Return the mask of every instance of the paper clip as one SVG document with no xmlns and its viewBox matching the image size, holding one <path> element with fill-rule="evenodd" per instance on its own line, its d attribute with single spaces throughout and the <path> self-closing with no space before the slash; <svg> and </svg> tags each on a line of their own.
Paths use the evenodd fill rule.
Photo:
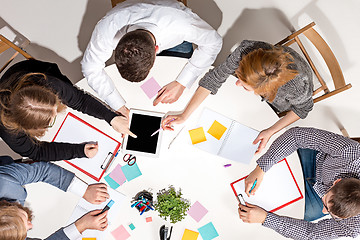
<svg viewBox="0 0 360 240">
<path fill-rule="evenodd" d="M 103 162 L 101 166 L 101 170 L 102 169 L 106 170 L 114 158 L 115 157 L 113 153 L 109 152 L 107 156 Z"/>
</svg>

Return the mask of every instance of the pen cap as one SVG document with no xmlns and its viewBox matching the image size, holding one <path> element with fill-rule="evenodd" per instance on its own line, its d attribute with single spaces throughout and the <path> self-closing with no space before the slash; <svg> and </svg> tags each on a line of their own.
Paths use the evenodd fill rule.
<svg viewBox="0 0 360 240">
<path fill-rule="evenodd" d="M 112 200 L 110 200 L 107 205 L 110 209 L 114 203 L 114 201 Z"/>
</svg>

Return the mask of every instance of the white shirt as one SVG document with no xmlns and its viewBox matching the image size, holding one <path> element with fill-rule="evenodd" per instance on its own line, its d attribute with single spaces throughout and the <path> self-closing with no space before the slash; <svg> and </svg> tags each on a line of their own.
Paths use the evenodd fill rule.
<svg viewBox="0 0 360 240">
<path fill-rule="evenodd" d="M 81 180 L 75 176 L 74 177 L 67 190 L 67 192 L 70 192 L 81 197 L 84 195 L 87 189 L 88 185 Z M 63 230 L 65 234 L 69 239 L 74 240 L 81 239 L 81 234 L 76 227 L 75 222 L 63 228 Z"/>
<path fill-rule="evenodd" d="M 114 86 L 113 82 L 104 70 L 105 62 L 111 57 L 113 52 L 122 36 L 131 31 L 138 29 L 148 30 L 154 35 L 160 51 L 174 47 L 186 41 L 196 44 L 197 46 L 192 56 L 176 80 L 176 81 L 189 89 L 199 75 L 213 63 L 222 46 L 222 40 L 219 34 L 207 23 L 181 3 L 175 0 L 128 0 L 119 4 L 107 13 L 107 15 L 98 22 L 95 28 L 81 63 L 82 67 L 82 71 L 89 84 L 110 107 L 117 110 L 125 104 L 125 100 L 121 96 Z"/>
</svg>

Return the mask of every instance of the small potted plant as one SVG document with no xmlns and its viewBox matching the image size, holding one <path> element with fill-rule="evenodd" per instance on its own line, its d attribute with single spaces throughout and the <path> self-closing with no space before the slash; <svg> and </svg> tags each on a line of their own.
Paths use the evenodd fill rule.
<svg viewBox="0 0 360 240">
<path fill-rule="evenodd" d="M 184 219 L 187 214 L 188 213 L 186 213 L 190 206 L 190 201 L 182 198 L 182 193 L 180 188 L 177 192 L 176 190 L 173 186 L 169 186 L 167 189 L 163 189 L 158 192 L 157 195 L 157 200 L 154 205 L 155 209 L 159 212 L 159 216 L 165 219 L 166 220 L 170 219 L 170 223 L 174 224 Z"/>
</svg>

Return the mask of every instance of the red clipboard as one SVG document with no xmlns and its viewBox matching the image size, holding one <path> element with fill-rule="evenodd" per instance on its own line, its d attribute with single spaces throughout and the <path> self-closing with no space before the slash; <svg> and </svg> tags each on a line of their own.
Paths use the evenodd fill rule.
<svg viewBox="0 0 360 240">
<path fill-rule="evenodd" d="M 289 178 L 293 179 L 292 186 L 295 188 L 294 193 L 296 192 L 298 195 L 299 196 L 295 196 L 285 203 L 284 203 L 279 206 L 272 208 L 269 210 L 266 211 L 273 212 L 274 212 L 291 204 L 303 198 L 303 196 L 298 185 L 297 181 L 296 181 L 291 169 L 286 159 L 284 157 L 284 159 L 280 161 L 276 164 L 273 167 L 280 163 L 281 164 L 286 164 L 286 166 L 289 172 Z M 248 175 L 231 183 L 230 185 L 236 197 L 237 197 L 238 194 L 235 188 L 235 185 L 241 181 L 245 180 L 245 179 Z M 242 195 L 247 199 L 251 199 L 252 198 L 247 198 L 247 196 L 244 196 L 245 194 Z M 265 179 L 263 179 L 263 184 Z M 272 170 L 270 168 L 270 170 L 268 172 Z M 267 174 L 266 172 L 265 176 Z"/>
<path fill-rule="evenodd" d="M 62 123 L 59 129 L 54 137 L 52 141 L 63 142 L 76 143 L 80 143 L 92 141 L 98 141 L 99 146 L 99 150 L 95 157 L 91 159 L 84 158 L 68 160 L 63 160 L 75 168 L 92 178 L 99 182 L 102 177 L 114 158 L 121 145 L 121 143 L 85 121 L 73 114 L 69 112 Z M 75 131 L 71 131 L 73 127 Z"/>
</svg>

